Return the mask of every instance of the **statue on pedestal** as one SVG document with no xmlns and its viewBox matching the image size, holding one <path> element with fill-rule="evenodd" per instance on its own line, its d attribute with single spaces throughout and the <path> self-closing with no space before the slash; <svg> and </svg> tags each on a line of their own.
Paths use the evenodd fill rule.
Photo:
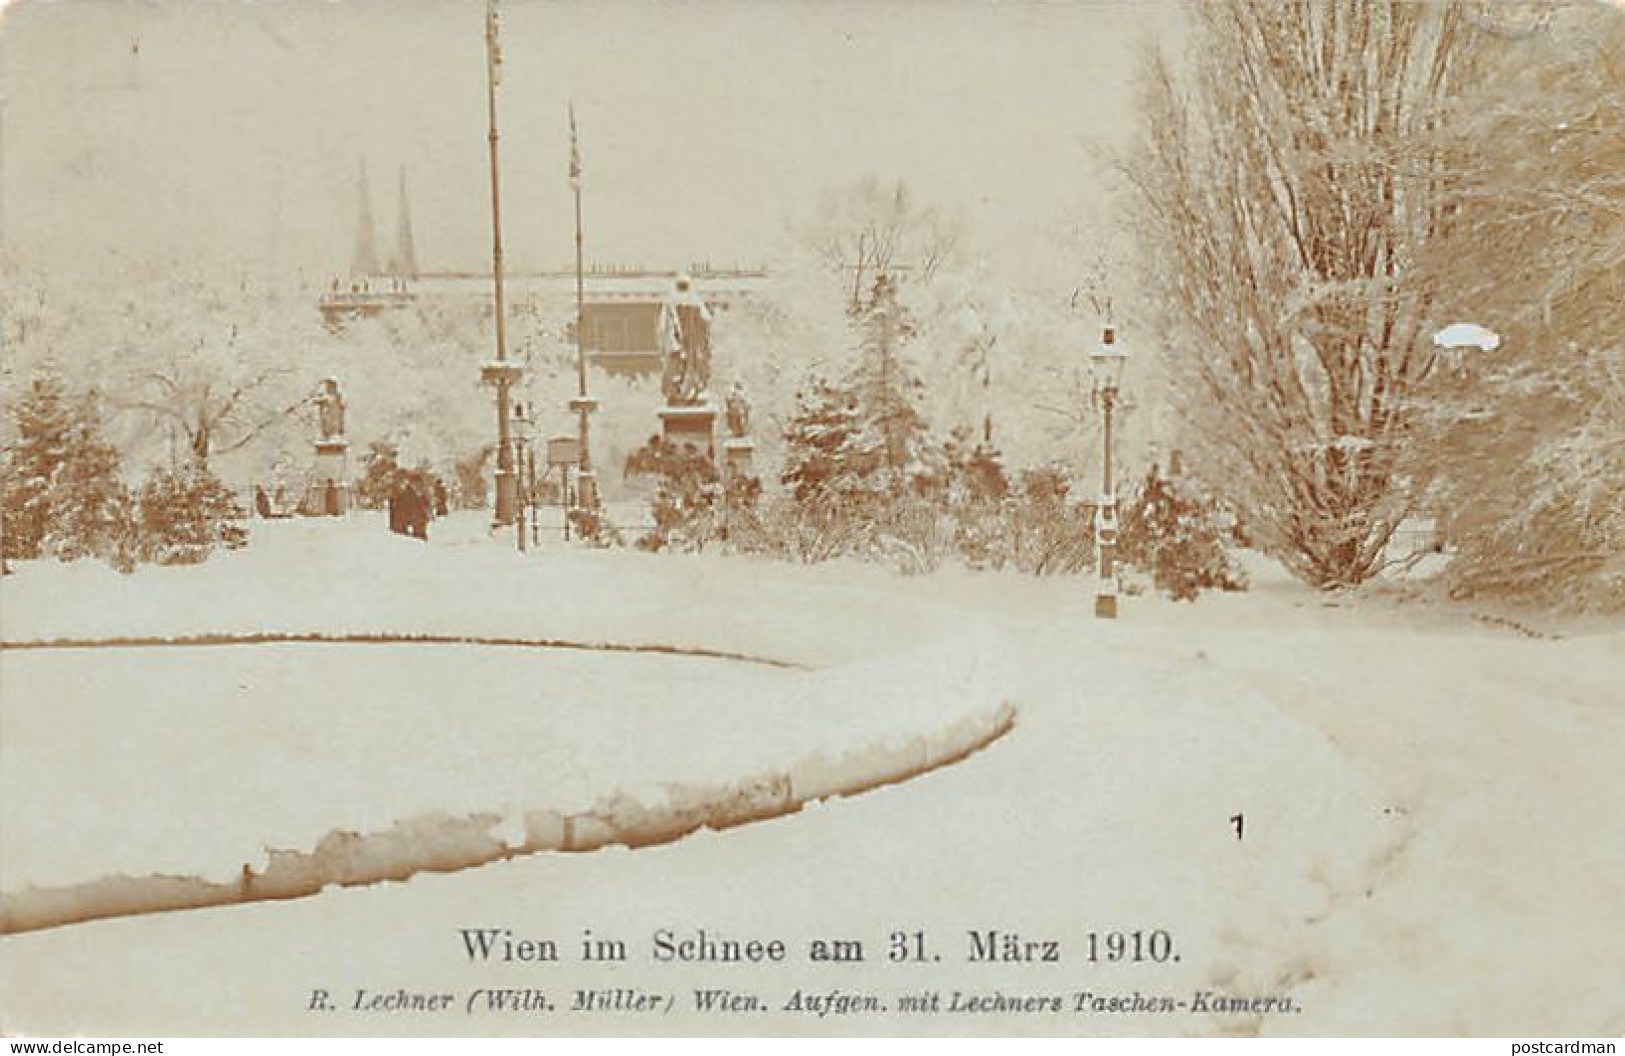
<svg viewBox="0 0 1625 1056">
<path fill-rule="evenodd" d="M 323 380 L 314 399 L 317 409 L 318 439 L 314 440 L 315 454 L 315 469 L 301 509 L 306 514 L 335 516 L 347 513 L 349 506 L 349 479 L 347 457 L 348 443 L 344 436 L 345 402 L 336 377 Z"/>
<path fill-rule="evenodd" d="M 710 379 L 711 352 L 710 345 L 712 314 L 693 288 L 692 279 L 686 274 L 679 274 L 670 293 L 662 306 L 658 331 L 663 366 L 662 390 L 669 406 L 692 406 L 701 403 Z"/>
</svg>

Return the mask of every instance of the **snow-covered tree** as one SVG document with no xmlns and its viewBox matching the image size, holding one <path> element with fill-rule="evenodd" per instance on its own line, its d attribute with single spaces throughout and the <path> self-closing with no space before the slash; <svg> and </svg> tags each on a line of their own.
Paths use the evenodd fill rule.
<svg viewBox="0 0 1625 1056">
<path fill-rule="evenodd" d="M 861 428 L 857 403 L 853 394 L 815 377 L 800 394 L 797 411 L 785 429 L 787 455 L 781 479 L 790 490 L 797 505 L 809 509 L 826 508 L 849 503 L 845 490 L 864 475 L 851 469 L 849 453 Z M 836 500 L 829 507 L 825 500 Z"/>
<path fill-rule="evenodd" d="M 922 383 L 903 351 L 912 328 L 891 280 L 883 274 L 877 278 L 863 313 L 853 321 L 858 346 L 849 367 L 836 383 L 817 379 L 803 391 L 797 413 L 786 429 L 787 457 L 781 480 L 792 489 L 797 503 L 830 516 L 877 521 L 899 502 L 923 494 L 941 482 L 941 454 L 931 442 L 920 407 Z"/>
<path fill-rule="evenodd" d="M 941 480 L 941 454 L 929 437 L 928 426 L 921 409 L 925 386 L 906 348 L 914 333 L 913 323 L 898 297 L 894 279 L 883 273 L 877 277 L 857 326 L 859 337 L 857 355 L 845 383 L 856 399 L 861 427 L 849 449 L 858 465 L 874 465 L 883 487 L 893 496 L 920 494 Z"/>
<path fill-rule="evenodd" d="M 39 375 L 11 410 L 16 439 L 4 451 L 1 506 L 4 557 L 13 559 L 50 554 L 67 561 L 89 556 L 103 557 L 122 567 L 129 565 L 130 499 L 120 476 L 119 452 L 102 436 L 100 406 L 94 396 L 72 399 L 60 377 Z"/>
<path fill-rule="evenodd" d="M 845 365 L 851 338 L 851 324 L 842 276 L 827 269 L 812 254 L 804 252 L 775 267 L 759 294 L 736 304 L 719 315 L 713 328 L 715 385 L 724 392 L 735 382 L 741 383 L 751 403 L 751 431 L 757 444 L 755 460 L 758 466 L 773 467 L 772 478 L 786 458 L 785 434 L 799 412 L 801 394 L 815 388 L 814 378 L 837 378 Z"/>
<path fill-rule="evenodd" d="M 37 557 L 52 523 L 52 486 L 67 457 L 72 421 L 68 400 L 61 380 L 52 376 L 38 377 L 11 409 L 16 437 L 5 452 L 4 501 L 4 552 L 7 557 Z"/>
<path fill-rule="evenodd" d="M 203 463 L 188 463 L 174 470 L 160 466 L 147 478 L 139 492 L 137 541 L 140 559 L 161 564 L 190 564 L 203 561 L 216 546 L 235 547 L 244 543 L 247 534 L 235 522 L 243 516 L 230 491 Z"/>
<path fill-rule="evenodd" d="M 1151 574 L 1155 586 L 1177 600 L 1193 600 L 1205 589 L 1240 590 L 1246 583 L 1227 553 L 1219 512 L 1212 500 L 1185 477 L 1165 477 L 1153 466 L 1124 511 L 1118 542 L 1118 556 L 1125 562 Z"/>
<path fill-rule="evenodd" d="M 1456 555 L 1445 575 L 1458 594 L 1509 595 L 1572 606 L 1625 611 L 1625 137 L 1625 13 L 1595 4 L 1554 7 L 1526 33 L 1487 33 L 1485 90 L 1452 126 L 1451 146 L 1459 168 L 1449 190 L 1455 221 L 1430 258 L 1441 291 L 1441 312 L 1487 324 L 1502 337 L 1496 348 L 1464 352 L 1439 373 L 1428 406 L 1434 428 L 1417 447 L 1417 476 L 1435 480 L 1434 504 Z"/>
<path fill-rule="evenodd" d="M 104 299 L 96 332 L 88 337 L 104 346 L 88 350 L 88 355 L 109 354 L 118 379 L 117 404 L 146 418 L 159 435 L 172 435 L 190 462 L 207 469 L 216 458 L 262 446 L 266 453 L 250 462 L 270 464 L 270 450 L 286 447 L 323 374 L 325 338 L 314 312 L 296 291 L 265 288 L 181 269 L 136 282 Z"/>
<path fill-rule="evenodd" d="M 496 429 L 492 392 L 480 383 L 479 365 L 491 357 L 490 323 L 476 307 L 428 302 L 352 324 L 342 333 L 323 370 L 339 380 L 347 396 L 349 439 L 358 448 L 382 442 L 394 448 L 403 465 L 426 465 L 443 478 L 453 478 L 456 463 L 494 441 Z"/>
<path fill-rule="evenodd" d="M 871 175 L 849 185 L 833 189 L 825 195 L 819 215 L 806 229 L 805 240 L 826 267 L 841 277 L 847 294 L 848 310 L 856 315 L 867 307 L 878 277 L 907 275 L 917 281 L 926 281 L 952 256 L 960 238 L 958 222 L 936 209 L 919 205 L 902 180 L 887 182 Z"/>
<path fill-rule="evenodd" d="M 1414 495 L 1399 460 L 1416 424 L 1412 397 L 1432 368 L 1433 291 L 1417 261 L 1424 246 L 1450 221 L 1444 189 L 1451 171 L 1437 132 L 1469 79 L 1471 43 L 1461 6 L 1388 0 L 1333 0 L 1312 4 L 1281 4 L 1263 0 L 1216 0 L 1195 6 L 1188 90 L 1166 63 L 1152 57 L 1145 68 L 1142 142 L 1124 168 L 1133 188 L 1143 274 L 1184 421 L 1193 469 L 1244 514 L 1254 538 L 1301 578 L 1321 588 L 1356 584 L 1376 573 L 1394 528 L 1410 511 Z"/>
</svg>

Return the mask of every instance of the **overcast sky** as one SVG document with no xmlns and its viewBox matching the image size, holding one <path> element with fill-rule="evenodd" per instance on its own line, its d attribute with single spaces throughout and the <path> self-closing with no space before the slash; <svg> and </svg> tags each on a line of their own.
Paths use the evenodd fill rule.
<svg viewBox="0 0 1625 1056">
<path fill-rule="evenodd" d="M 1175 45 L 1177 10 L 1153 3 L 806 3 L 508 2 L 504 3 L 502 113 L 504 228 L 513 267 L 560 267 L 572 259 L 566 102 L 574 98 L 582 128 L 589 259 L 656 266 L 770 261 L 791 220 L 811 214 L 823 189 L 870 173 L 904 179 L 922 201 L 962 213 L 974 246 L 998 263 L 1031 265 L 1050 256 L 1067 224 L 1096 206 L 1102 184 L 1089 145 L 1118 145 L 1131 130 L 1132 70 L 1148 36 Z M 297 271 L 317 279 L 346 270 L 354 241 L 358 164 L 367 163 L 382 252 L 394 232 L 397 170 L 408 168 L 420 264 L 427 268 L 486 268 L 489 258 L 483 6 L 478 0 L 355 0 L 240 3 L 24 0 L 6 7 L 0 38 L 4 128 L 0 143 L 0 222 L 8 245 L 47 256 L 137 253 Z"/>
</svg>

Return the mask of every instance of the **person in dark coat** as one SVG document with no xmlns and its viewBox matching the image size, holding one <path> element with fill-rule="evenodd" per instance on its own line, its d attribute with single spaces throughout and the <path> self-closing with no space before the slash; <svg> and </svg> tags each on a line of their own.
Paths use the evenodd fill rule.
<svg viewBox="0 0 1625 1056">
<path fill-rule="evenodd" d="M 404 497 L 407 494 L 405 488 L 397 487 L 392 489 L 387 499 L 388 521 L 390 532 L 397 534 L 407 534 Z"/>
<path fill-rule="evenodd" d="M 409 492 L 410 497 L 409 514 L 409 534 L 420 540 L 426 541 L 431 508 L 429 499 L 419 491 L 412 488 Z"/>
</svg>

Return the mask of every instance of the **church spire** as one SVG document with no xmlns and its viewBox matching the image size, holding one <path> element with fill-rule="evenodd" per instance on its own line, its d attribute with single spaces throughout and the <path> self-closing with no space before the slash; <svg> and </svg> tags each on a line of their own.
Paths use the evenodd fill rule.
<svg viewBox="0 0 1625 1056">
<path fill-rule="evenodd" d="M 407 185 L 406 167 L 402 166 L 399 171 L 398 216 L 395 250 L 389 273 L 399 278 L 415 280 L 419 275 L 413 235 Z"/>
<path fill-rule="evenodd" d="M 351 268 L 352 277 L 361 279 L 379 272 L 375 240 L 375 233 L 365 158 L 360 163 L 358 182 L 359 211 L 355 245 Z"/>
</svg>

